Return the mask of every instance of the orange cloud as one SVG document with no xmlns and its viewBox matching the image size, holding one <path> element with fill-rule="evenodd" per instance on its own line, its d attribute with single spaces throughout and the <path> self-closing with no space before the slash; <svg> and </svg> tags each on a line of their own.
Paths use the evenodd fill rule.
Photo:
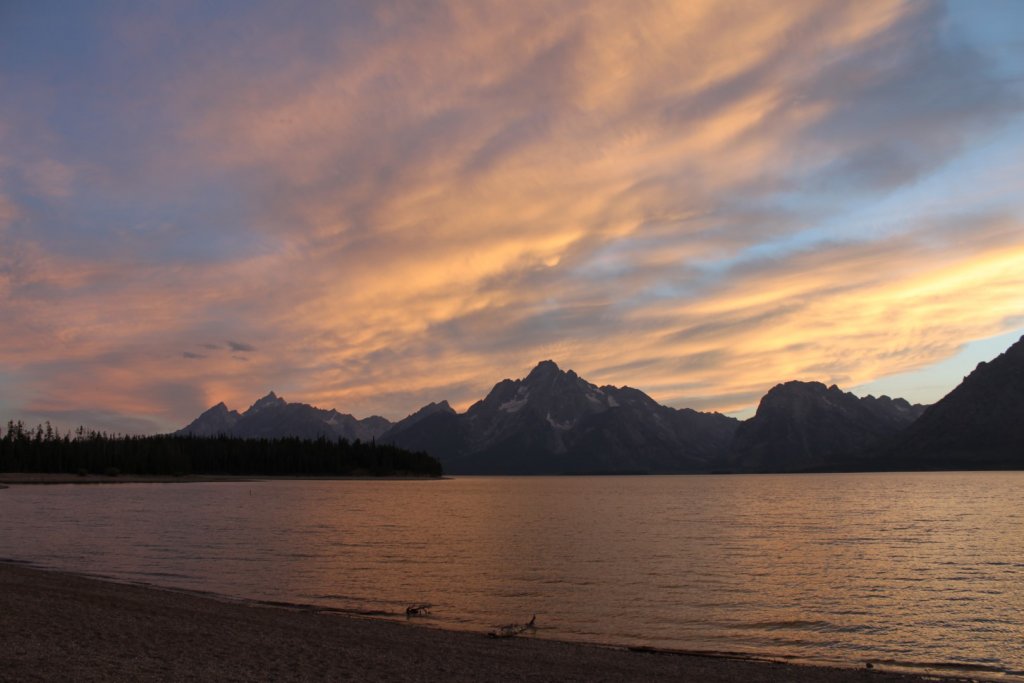
<svg viewBox="0 0 1024 683">
<path fill-rule="evenodd" d="M 826 381 L 852 386 L 886 375 L 921 368 L 949 357 L 968 341 L 990 337 L 1008 331 L 1021 310 L 1024 281 L 1024 225 L 1014 220 L 1005 219 L 986 224 L 957 226 L 963 235 L 938 235 L 929 229 L 879 242 L 828 246 L 767 263 L 746 274 L 738 273 L 720 290 L 703 294 L 699 300 L 646 309 L 632 315 L 637 326 L 660 329 L 648 344 L 634 344 L 620 361 L 661 358 L 636 374 L 658 396 L 680 400 L 718 395 L 740 399 L 713 403 L 719 410 L 738 410 L 782 378 Z M 697 358 L 698 362 L 677 367 L 676 359 Z M 716 362 L 701 365 L 702 354 Z"/>
<path fill-rule="evenodd" d="M 829 233 L 828 222 L 932 172 L 958 154 L 961 143 L 1012 108 L 979 63 L 943 47 L 941 7 L 917 3 L 639 3 L 631 1 L 575 4 L 451 2 L 421 8 L 371 7 L 364 23 L 339 20 L 315 52 L 304 50 L 311 27 L 281 26 L 258 45 L 226 44 L 211 69 L 184 69 L 168 78 L 153 110 L 173 112 L 178 127 L 160 138 L 174 140 L 141 173 L 169 186 L 146 190 L 189 204 L 177 177 L 200 172 L 243 208 L 229 218 L 246 225 L 206 260 L 157 254 L 145 235 L 111 255 L 68 254 L 39 231 L 0 253 L 0 314 L 23 332 L 0 339 L 0 366 L 31 380 L 33 410 L 69 411 L 83 402 L 177 427 L 201 407 L 222 400 L 239 407 L 271 388 L 294 400 L 397 418 L 430 400 L 450 399 L 463 408 L 502 377 L 550 356 L 595 381 L 634 384 L 667 402 L 723 410 L 744 409 L 776 380 L 819 379 L 851 385 L 941 360 L 967 341 L 1004 331 L 1020 306 L 1021 223 L 1009 212 L 998 222 L 968 219 L 954 231 L 929 227 L 926 207 L 908 207 L 908 224 L 878 226 L 874 238 L 859 224 Z M 25 180 L 54 205 L 72 197 L 85 180 L 48 150 Z M 141 54 L 160 36 L 159 23 L 129 21 L 117 32 L 126 48 Z M 218 221 L 186 212 L 174 219 L 204 226 L 190 235 L 216 238 Z M 17 215 L 0 194 L 0 230 Z M 229 338 L 260 351 L 232 353 L 223 344 Z M 164 203 L 143 217 L 163 225 Z"/>
</svg>

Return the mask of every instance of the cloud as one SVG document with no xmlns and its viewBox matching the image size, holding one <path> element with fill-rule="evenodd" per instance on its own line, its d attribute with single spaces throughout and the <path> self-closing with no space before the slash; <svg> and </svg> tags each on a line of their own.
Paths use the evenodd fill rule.
<svg viewBox="0 0 1024 683">
<path fill-rule="evenodd" d="M 240 342 L 232 341 L 226 341 L 227 344 L 230 350 L 238 352 L 252 352 L 257 350 L 255 347 L 249 344 Z"/>
<path fill-rule="evenodd" d="M 64 199 L 72 195 L 74 180 L 74 172 L 68 165 L 53 159 L 46 159 L 32 163 L 25 173 L 25 177 L 34 193 L 40 196 L 52 199 Z"/>
<path fill-rule="evenodd" d="M 775 381 L 798 378 L 855 383 L 935 362 L 965 343 L 1012 326 L 1021 251 L 1019 206 L 971 213 L 975 199 L 944 224 L 932 198 L 901 206 L 898 218 L 867 220 L 863 208 L 888 202 L 942 172 L 1021 112 L 1019 92 L 997 78 L 979 50 L 952 41 L 941 3 L 574 3 L 439 2 L 414 8 L 362 3 L 326 5 L 308 22 L 255 2 L 231 18 L 199 7 L 105 14 L 90 25 L 110 27 L 96 84 L 131 78 L 133 97 L 90 100 L 77 122 L 0 110 L 28 132 L 16 146 L 4 137 L 0 160 L 12 158 L 25 173 L 0 164 L 0 227 L 8 226 L 0 261 L 0 315 L 20 332 L 0 339 L 0 370 L 16 371 L 34 406 L 73 410 L 52 397 L 71 394 L 115 412 L 179 426 L 195 405 L 246 404 L 272 387 L 315 404 L 400 418 L 428 400 L 446 399 L 463 408 L 498 380 L 549 356 L 600 383 L 633 384 L 673 404 L 732 411 L 748 406 Z M 34 112 L 76 111 L 76 91 L 44 94 L 27 75 L 17 83 Z M 160 388 L 138 377 L 197 389 L 187 400 L 161 401 L 145 394 Z M 163 43 L 168 20 L 187 27 L 188 51 Z M 260 344 L 232 341 L 195 345 L 197 339 L 254 339 Z"/>
<path fill-rule="evenodd" d="M 8 226 L 12 225 L 19 215 L 17 207 L 10 198 L 0 194 L 0 231 L 5 230 Z"/>
<path fill-rule="evenodd" d="M 706 292 L 697 301 L 671 302 L 631 314 L 638 325 L 650 325 L 668 333 L 653 343 L 633 345 L 628 354 L 655 359 L 662 348 L 662 362 L 651 367 L 649 386 L 660 394 L 676 394 L 678 402 L 693 396 L 741 394 L 746 385 L 762 392 L 781 379 L 815 379 L 851 386 L 872 378 L 927 366 L 954 354 L 966 341 L 989 337 L 1011 329 L 1009 319 L 1020 306 L 1016 288 L 1024 284 L 1024 279 L 1016 265 L 1024 255 L 1024 233 L 1017 219 L 989 217 L 960 217 L 955 231 L 929 227 L 883 240 L 822 244 L 808 250 L 739 267 L 721 286 Z M 673 367 L 676 358 L 704 351 L 721 354 L 716 363 L 699 367 Z M 686 369 L 686 383 L 679 382 L 680 370 Z M 724 408 L 739 409 L 739 405 L 720 404 Z"/>
</svg>

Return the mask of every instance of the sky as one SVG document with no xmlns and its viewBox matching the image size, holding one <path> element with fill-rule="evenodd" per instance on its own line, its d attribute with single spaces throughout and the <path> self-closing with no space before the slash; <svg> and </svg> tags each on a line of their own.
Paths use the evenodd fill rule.
<svg viewBox="0 0 1024 683">
<path fill-rule="evenodd" d="M 1006 1 L 547 1 L 150 2 L 2 0 L 0 9 L 0 417 L 138 433 L 175 430 L 218 401 L 242 410 L 271 389 L 291 401 L 395 420 L 443 398 L 462 411 L 503 378 L 524 377 L 539 360 L 550 359 L 595 383 L 634 386 L 667 405 L 748 416 L 766 391 L 783 380 L 811 380 L 930 404 L 952 389 L 977 361 L 996 356 L 1024 332 L 1024 2 Z"/>
</svg>

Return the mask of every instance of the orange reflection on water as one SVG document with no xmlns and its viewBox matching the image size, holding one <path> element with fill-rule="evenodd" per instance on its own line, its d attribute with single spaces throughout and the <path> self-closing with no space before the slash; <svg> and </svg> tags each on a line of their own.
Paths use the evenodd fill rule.
<svg viewBox="0 0 1024 683">
<path fill-rule="evenodd" d="M 58 567 L 259 599 L 303 603 L 403 618 L 406 605 L 432 602 L 434 609 L 417 623 L 482 631 L 537 614 L 537 636 L 669 648 L 740 652 L 818 662 L 858 664 L 867 659 L 915 666 L 930 662 L 1023 671 L 1024 564 L 1017 502 L 1024 487 L 1024 473 L 884 474 L 557 478 L 471 478 L 416 482 L 339 481 L 17 488 L 0 494 L 0 544 L 10 556 Z"/>
</svg>

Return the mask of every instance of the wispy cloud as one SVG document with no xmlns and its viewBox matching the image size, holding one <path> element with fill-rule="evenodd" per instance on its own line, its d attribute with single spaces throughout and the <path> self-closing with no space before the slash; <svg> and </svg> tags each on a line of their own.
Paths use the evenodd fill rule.
<svg viewBox="0 0 1024 683">
<path fill-rule="evenodd" d="M 253 346 L 247 343 L 232 341 L 226 341 L 227 345 L 230 350 L 237 352 L 252 352 L 258 350 Z"/>
<path fill-rule="evenodd" d="M 53 159 L 44 159 L 33 163 L 25 172 L 24 177 L 28 183 L 30 190 L 38 196 L 53 199 L 64 199 L 71 196 L 73 192 L 74 173 L 69 166 Z"/>
<path fill-rule="evenodd" d="M 0 339 L 0 370 L 16 371 L 33 407 L 71 410 L 58 396 L 175 425 L 216 400 L 243 405 L 271 386 L 310 402 L 399 418 L 428 400 L 447 398 L 464 407 L 500 378 L 549 356 L 599 382 L 634 384 L 674 404 L 723 410 L 744 409 L 775 381 L 799 377 L 851 384 L 937 362 L 968 341 L 1008 330 L 1019 307 L 1024 216 L 1019 203 L 961 207 L 952 218 L 919 198 L 900 203 L 903 192 L 956 169 L 967 151 L 1002 131 L 1021 111 L 1020 91 L 995 73 L 982 51 L 957 38 L 940 3 L 654 3 L 443 2 L 414 8 L 360 3 L 331 5 L 302 22 L 255 2 L 238 15 L 175 7 L 98 15 L 92 39 L 109 49 L 89 73 L 103 83 L 126 79 L 140 86 L 131 98 L 58 102 L 85 111 L 71 122 L 56 114 L 30 73 L 12 80 L 40 115 L 30 126 L 22 113 L 0 106 L 0 118 L 27 130 L 18 142 L 0 136 L 0 233 L 11 246 L 0 251 L 0 314 L 22 331 Z M 190 28 L 187 50 L 177 51 L 160 27 L 170 20 Z M 900 206 L 888 220 L 864 220 L 864 207 L 884 202 Z M 27 23 L 18 41 L 50 34 Z"/>
</svg>

